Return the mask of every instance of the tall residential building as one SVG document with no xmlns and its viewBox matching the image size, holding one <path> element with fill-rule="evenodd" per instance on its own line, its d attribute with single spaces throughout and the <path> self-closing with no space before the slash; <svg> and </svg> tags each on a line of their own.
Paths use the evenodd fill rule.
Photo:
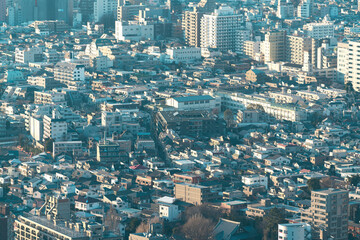
<svg viewBox="0 0 360 240">
<path fill-rule="evenodd" d="M 339 42 L 337 46 L 337 79 L 339 82 L 344 83 L 347 78 L 348 72 L 349 51 L 349 43 L 343 42 Z"/>
<path fill-rule="evenodd" d="M 286 41 L 286 61 L 296 64 L 303 65 L 304 61 L 304 52 L 312 52 L 312 39 L 307 37 L 289 35 L 291 36 L 287 36 Z"/>
<path fill-rule="evenodd" d="M 45 199 L 45 203 L 43 205 L 39 210 L 40 213 L 43 209 L 46 216 L 47 216 L 49 220 L 52 219 L 63 219 L 65 220 L 70 219 L 70 201 L 68 198 L 64 198 L 47 195 L 46 195 Z"/>
<path fill-rule="evenodd" d="M 348 239 L 348 215 L 349 195 L 348 191 L 339 189 L 326 189 L 328 190 L 311 191 L 311 207 L 301 213 L 301 220 L 308 223 L 312 225 L 313 236 L 318 237 L 322 240 L 334 239 L 339 240 L 344 240 Z"/>
<path fill-rule="evenodd" d="M 43 49 L 40 47 L 33 47 L 29 48 L 25 48 L 27 49 L 20 48 L 16 48 L 15 51 L 15 61 L 19 63 L 42 62 L 43 58 Z"/>
<path fill-rule="evenodd" d="M 278 224 L 278 240 L 311 240 L 311 225 L 306 223 L 291 223 L 287 224 Z"/>
<path fill-rule="evenodd" d="M 265 36 L 265 40 L 261 43 L 260 47 L 260 51 L 264 54 L 264 62 L 275 62 L 284 61 L 285 59 L 285 48 L 286 32 L 284 31 L 270 31 L 272 32 L 268 32 Z"/>
<path fill-rule="evenodd" d="M 235 51 L 236 47 L 236 36 L 237 32 L 241 27 L 242 20 L 242 16 L 236 13 L 231 7 L 225 6 L 221 6 L 220 8 L 215 10 L 212 14 L 206 14 L 202 17 L 201 22 L 200 35 L 201 33 L 201 47 L 208 48 L 216 48 L 221 51 L 229 51 L 227 50 Z"/>
<path fill-rule="evenodd" d="M 348 82 L 348 81 L 352 83 L 353 87 L 356 91 L 360 91 L 360 68 L 358 67 L 360 64 L 360 57 L 357 52 L 360 52 L 360 42 L 356 41 L 349 41 L 348 53 L 347 72 L 347 77 L 344 82 Z"/>
<path fill-rule="evenodd" d="M 118 2 L 117 0 L 95 0 L 94 5 L 94 21 L 97 22 L 101 21 L 102 17 L 106 16 L 107 15 L 111 15 L 115 16 L 117 10 Z"/>
<path fill-rule="evenodd" d="M 184 35 L 185 42 L 190 46 L 200 47 L 200 27 L 201 19 L 203 15 L 204 14 L 197 9 L 195 8 L 194 7 L 193 11 L 184 11 L 182 22 L 182 27 Z"/>
<path fill-rule="evenodd" d="M 62 119 L 55 119 L 48 116 L 44 116 L 43 121 L 44 130 L 43 133 L 43 140 L 50 139 L 50 138 L 54 140 L 55 141 L 62 141 L 66 140 L 67 136 L 67 124 L 66 120 Z"/>
</svg>

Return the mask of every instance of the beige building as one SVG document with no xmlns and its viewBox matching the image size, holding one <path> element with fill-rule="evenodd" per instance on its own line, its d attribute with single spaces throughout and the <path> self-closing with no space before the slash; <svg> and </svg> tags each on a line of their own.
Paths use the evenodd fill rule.
<svg viewBox="0 0 360 240">
<path fill-rule="evenodd" d="M 182 27 L 184 35 L 185 42 L 190 46 L 200 47 L 200 22 L 201 18 L 203 15 L 203 13 L 199 12 L 195 7 L 193 11 L 184 11 L 182 22 Z"/>
<path fill-rule="evenodd" d="M 286 40 L 286 32 L 284 31 L 270 31 L 272 32 L 268 32 L 265 36 L 265 40 L 261 43 L 260 47 L 261 51 L 264 55 L 264 61 L 267 62 L 275 62 L 284 61 L 285 57 L 285 53 L 286 47 L 285 48 Z"/>
<path fill-rule="evenodd" d="M 206 202 L 213 201 L 211 200 L 215 200 L 219 197 L 216 192 L 212 192 L 210 188 L 205 186 L 190 184 L 178 183 L 176 184 L 175 185 L 175 198 L 195 205 L 200 205 Z"/>
<path fill-rule="evenodd" d="M 319 235 L 320 239 L 326 240 L 332 238 L 338 240 L 344 240 L 348 239 L 348 215 L 349 195 L 348 191 L 337 189 L 326 189 L 328 190 L 312 191 L 311 196 L 311 207 L 301 213 L 301 220 L 308 223 L 312 225 L 315 234 Z"/>
<path fill-rule="evenodd" d="M 290 62 L 291 63 L 302 65 L 304 64 L 304 54 L 305 52 L 309 52 L 311 63 L 314 64 L 316 63 L 316 53 L 317 47 L 316 45 L 317 41 L 313 39 L 308 37 L 298 36 L 287 36 L 286 41 L 286 61 Z"/>
</svg>

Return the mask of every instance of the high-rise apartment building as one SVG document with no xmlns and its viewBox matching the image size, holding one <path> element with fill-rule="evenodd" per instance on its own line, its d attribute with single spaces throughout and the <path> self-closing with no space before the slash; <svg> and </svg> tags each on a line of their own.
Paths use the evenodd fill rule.
<svg viewBox="0 0 360 240">
<path fill-rule="evenodd" d="M 194 7 L 193 11 L 184 11 L 182 22 L 182 27 L 184 35 L 185 42 L 190 46 L 200 47 L 200 27 L 201 19 L 203 15 L 204 14 L 197 9 L 195 8 Z"/>
<path fill-rule="evenodd" d="M 312 39 L 307 37 L 289 35 L 291 36 L 287 36 L 286 41 L 286 61 L 296 64 L 303 65 L 304 61 L 304 52 L 306 51 L 311 53 L 312 51 Z"/>
<path fill-rule="evenodd" d="M 43 121 L 44 130 L 43 133 L 43 140 L 50 139 L 50 138 L 54 140 L 55 141 L 62 141 L 66 140 L 67 134 L 67 124 L 66 120 L 62 119 L 55 119 L 48 116 L 44 116 Z"/>
<path fill-rule="evenodd" d="M 348 214 L 349 196 L 348 191 L 339 189 L 326 189 L 328 190 L 311 191 L 311 207 L 301 213 L 301 220 L 308 223 L 312 225 L 312 232 L 314 232 L 313 236 L 317 236 L 323 240 L 333 239 L 340 240 L 344 240 L 348 239 Z"/>
<path fill-rule="evenodd" d="M 97 22 L 101 21 L 102 17 L 106 16 L 107 15 L 113 15 L 115 16 L 117 10 L 118 2 L 117 0 L 95 0 L 94 5 L 94 21 Z"/>
<path fill-rule="evenodd" d="M 201 47 L 208 48 L 216 48 L 221 51 L 229 51 L 227 50 L 235 51 L 236 47 L 236 36 L 237 32 L 241 27 L 242 20 L 242 16 L 238 14 L 230 7 L 224 5 L 217 9 L 211 14 L 206 14 L 202 17 L 201 22 L 200 35 L 201 33 Z"/>
<path fill-rule="evenodd" d="M 348 72 L 349 51 L 349 43 L 345 42 L 339 42 L 337 46 L 337 80 L 342 83 L 344 83 L 347 78 Z M 354 57 L 353 55 L 352 58 Z"/>
<path fill-rule="evenodd" d="M 360 52 L 360 42 L 358 41 L 349 41 L 348 45 L 347 54 L 348 52 L 347 63 L 342 64 L 344 65 L 344 69 L 339 70 L 343 71 L 347 68 L 345 78 L 345 83 L 347 82 L 351 82 L 353 86 L 353 87 L 356 91 L 360 91 L 360 67 L 359 69 L 360 61 L 360 55 L 358 55 L 358 52 Z M 341 50 L 344 55 L 345 60 L 346 58 L 345 56 L 346 52 L 346 48 L 344 44 L 344 48 Z M 340 60 L 344 60 L 342 59 L 338 59 L 338 63 Z"/>
<path fill-rule="evenodd" d="M 264 62 L 273 62 L 284 61 L 285 59 L 285 54 L 286 32 L 284 31 L 270 31 L 272 32 L 268 32 L 265 36 L 265 40 L 260 44 L 260 50 L 264 55 Z"/>
</svg>

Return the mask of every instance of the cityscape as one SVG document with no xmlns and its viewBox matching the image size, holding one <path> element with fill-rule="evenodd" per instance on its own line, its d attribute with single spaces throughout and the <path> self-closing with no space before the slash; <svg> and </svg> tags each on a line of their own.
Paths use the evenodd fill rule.
<svg viewBox="0 0 360 240">
<path fill-rule="evenodd" d="M 360 0 L 47 0 L 0 0 L 0 240 L 360 240 Z"/>
</svg>

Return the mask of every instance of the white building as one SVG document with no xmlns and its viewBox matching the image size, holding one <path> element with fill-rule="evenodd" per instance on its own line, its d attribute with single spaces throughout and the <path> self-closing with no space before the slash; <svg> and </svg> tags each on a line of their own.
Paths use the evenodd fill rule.
<svg viewBox="0 0 360 240">
<path fill-rule="evenodd" d="M 339 42 L 337 46 L 337 80 L 342 83 L 344 83 L 346 78 L 347 78 L 348 70 L 349 52 L 349 45 L 350 44 L 346 43 Z"/>
<path fill-rule="evenodd" d="M 166 55 L 167 53 L 168 58 L 166 61 L 170 63 L 173 62 L 177 63 L 182 62 L 186 63 L 195 61 L 201 59 L 201 48 L 193 47 L 173 47 L 166 50 Z"/>
<path fill-rule="evenodd" d="M 290 223 L 288 224 L 278 224 L 278 240 L 308 240 L 312 239 L 311 236 L 311 227 L 309 224 L 305 223 Z"/>
<path fill-rule="evenodd" d="M 43 137 L 43 123 L 42 119 L 38 118 L 37 118 L 30 116 L 29 120 L 29 124 L 30 132 L 31 136 L 37 141 L 42 141 Z"/>
<path fill-rule="evenodd" d="M 348 46 L 348 62 L 343 64 L 345 64 L 345 68 L 347 67 L 346 73 L 347 77 L 345 75 L 345 83 L 350 82 L 352 83 L 353 87 L 356 91 L 360 91 L 360 67 L 359 69 L 360 63 L 360 55 L 358 54 L 360 51 L 360 41 L 349 41 Z M 342 59 L 338 59 L 338 63 L 340 60 L 344 60 Z M 343 49 L 344 51 L 345 53 L 345 49 Z M 346 69 L 341 70 L 343 71 Z"/>
<path fill-rule="evenodd" d="M 210 110 L 217 108 L 219 109 L 220 107 L 220 103 L 217 103 L 216 99 L 208 95 L 202 95 L 200 96 L 196 96 L 178 97 L 166 99 L 166 105 L 173 107 L 179 110 L 201 110 L 205 109 Z"/>
<path fill-rule="evenodd" d="M 21 63 L 38 62 L 42 62 L 43 58 L 43 49 L 39 47 L 34 47 L 30 48 L 25 48 L 27 49 L 17 48 L 15 50 L 15 62 Z"/>
<path fill-rule="evenodd" d="M 67 85 L 69 87 L 75 87 L 81 85 L 82 85 L 85 80 L 85 66 L 81 64 L 79 64 L 68 62 L 60 62 L 55 65 L 54 70 L 54 78 L 55 80 Z"/>
<path fill-rule="evenodd" d="M 174 204 L 162 203 L 160 204 L 159 205 L 159 214 L 160 218 L 162 218 L 167 220 L 170 222 L 178 220 L 180 215 L 180 212 L 177 205 Z"/>
<path fill-rule="evenodd" d="M 234 9 L 230 7 L 222 5 L 211 14 L 205 14 L 201 20 L 200 35 L 200 43 L 201 47 L 206 48 L 216 48 L 221 51 L 226 51 L 230 50 L 235 51 L 236 49 L 237 36 L 237 32 L 241 27 L 242 20 L 242 16 L 235 13 Z"/>
<path fill-rule="evenodd" d="M 333 38 L 334 36 L 334 24 L 332 23 L 325 22 L 321 23 L 313 23 L 305 24 L 303 27 L 304 30 L 306 30 L 308 36 L 313 38 L 316 39 L 329 38 Z"/>
<path fill-rule="evenodd" d="M 116 21 L 115 24 L 115 38 L 119 41 L 123 41 L 127 40 L 138 41 L 148 39 L 153 40 L 154 38 L 154 25 L 150 24 L 147 22 L 130 21 L 126 22 Z"/>
<path fill-rule="evenodd" d="M 242 176 L 242 183 L 248 186 L 260 185 L 265 187 L 268 188 L 268 178 L 266 176 L 256 175 L 245 175 L 247 176 Z"/>
<path fill-rule="evenodd" d="M 95 22 L 97 22 L 101 21 L 101 18 L 107 15 L 111 15 L 115 16 L 117 11 L 118 0 L 96 0 L 94 3 L 94 18 Z"/>
<path fill-rule="evenodd" d="M 67 134 L 67 124 L 65 120 L 63 119 L 54 119 L 48 116 L 44 116 L 43 120 L 44 124 L 44 131 L 43 138 L 44 140 L 50 138 L 54 140 L 55 141 L 61 141 L 66 140 Z"/>
</svg>

